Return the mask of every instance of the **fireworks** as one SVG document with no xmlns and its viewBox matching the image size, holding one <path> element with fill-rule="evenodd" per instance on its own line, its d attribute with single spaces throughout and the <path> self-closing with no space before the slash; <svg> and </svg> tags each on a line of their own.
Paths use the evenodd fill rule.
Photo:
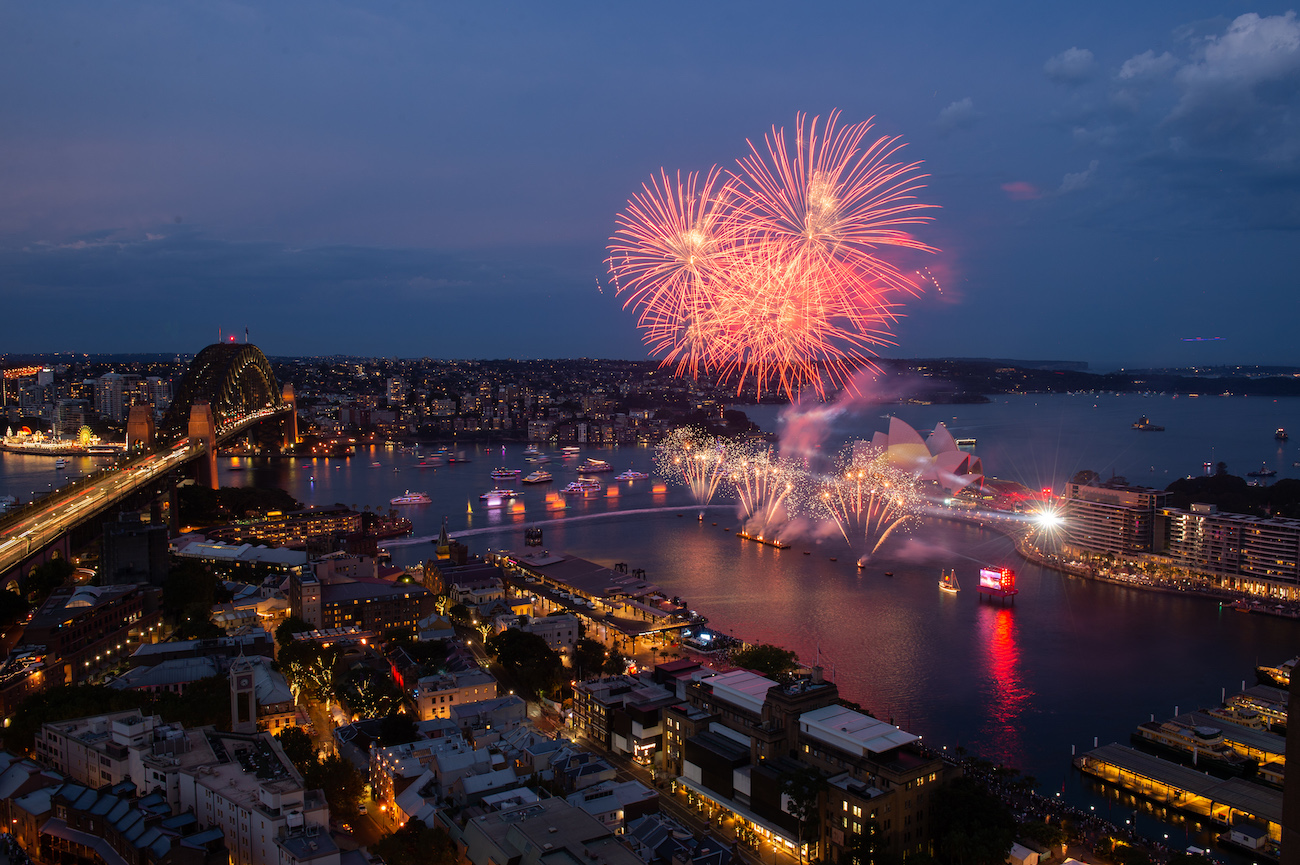
<svg viewBox="0 0 1300 865">
<path fill-rule="evenodd" d="M 908 232 L 910 227 L 930 220 L 914 193 L 921 188 L 918 163 L 892 162 L 902 145 L 898 138 L 866 139 L 872 121 L 837 127 L 838 112 L 832 112 L 824 126 L 799 114 L 791 143 L 784 129 L 775 128 L 725 178 L 720 170 L 672 178 L 665 172 L 652 179 L 617 218 L 618 227 L 610 243 L 609 267 L 626 307 L 636 308 L 644 342 L 680 373 L 715 372 L 741 389 L 749 379 L 759 391 L 775 388 L 791 396 L 808 384 L 824 394 L 826 384 L 844 386 L 856 368 L 869 364 L 877 346 L 890 344 L 889 326 L 897 316 L 898 297 L 919 292 L 918 282 L 878 255 L 883 246 L 935 252 Z"/>
<path fill-rule="evenodd" d="M 656 460 L 657 467 L 666 478 L 685 484 L 690 490 L 697 504 L 703 505 L 709 503 L 728 474 L 727 463 L 729 441 L 711 436 L 698 427 L 680 427 L 673 430 L 657 447 Z"/>
<path fill-rule="evenodd" d="M 884 454 L 869 448 L 856 450 L 849 448 L 841 455 L 837 472 L 821 479 L 811 504 L 816 515 L 834 522 L 847 542 L 854 543 L 855 536 L 864 538 L 868 547 L 864 558 L 873 554 L 893 532 L 918 514 L 924 503 L 915 476 L 895 468 Z"/>
<path fill-rule="evenodd" d="M 773 456 L 770 451 L 765 450 L 736 457 L 731 463 L 729 477 L 735 490 L 745 524 L 745 531 L 760 537 L 770 536 L 784 524 L 800 499 L 801 483 L 805 478 L 801 472 L 787 462 Z"/>
</svg>

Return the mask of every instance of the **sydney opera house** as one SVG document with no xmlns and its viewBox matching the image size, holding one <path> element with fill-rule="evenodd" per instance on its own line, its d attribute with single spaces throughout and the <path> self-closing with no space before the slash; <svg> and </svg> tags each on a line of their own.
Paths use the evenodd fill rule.
<svg viewBox="0 0 1300 865">
<path fill-rule="evenodd" d="M 955 440 L 942 422 L 937 423 L 928 439 L 924 439 L 913 427 L 896 417 L 891 417 L 888 432 L 876 432 L 872 440 L 856 442 L 855 456 L 859 449 L 869 449 L 875 453 L 883 453 L 896 468 L 911 473 L 921 480 L 934 482 L 951 494 L 983 480 L 984 472 L 980 458 L 958 448 Z"/>
</svg>

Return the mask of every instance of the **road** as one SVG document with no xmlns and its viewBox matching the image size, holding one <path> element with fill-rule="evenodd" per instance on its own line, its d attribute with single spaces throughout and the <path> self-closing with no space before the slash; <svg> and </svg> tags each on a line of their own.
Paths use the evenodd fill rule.
<svg viewBox="0 0 1300 865">
<path fill-rule="evenodd" d="M 106 473 L 89 485 L 72 490 L 56 491 L 41 502 L 37 510 L 20 514 L 5 523 L 3 533 L 0 537 L 0 574 L 6 573 L 35 551 L 43 548 L 73 526 L 83 522 L 97 511 L 180 466 L 201 452 L 203 445 L 192 445 L 184 438 L 166 450 L 142 456 Z M 263 409 L 232 421 L 217 430 L 218 440 L 236 434 L 264 418 L 279 413 L 280 409 Z"/>
</svg>

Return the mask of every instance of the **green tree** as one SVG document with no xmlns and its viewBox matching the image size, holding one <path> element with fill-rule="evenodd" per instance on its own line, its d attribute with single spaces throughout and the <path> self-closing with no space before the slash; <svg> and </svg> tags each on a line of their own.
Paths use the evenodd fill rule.
<svg viewBox="0 0 1300 865">
<path fill-rule="evenodd" d="M 495 657 L 507 676 L 514 681 L 522 692 L 530 696 L 549 693 L 563 680 L 563 665 L 559 656 L 541 636 L 512 628 L 494 636 L 486 642 L 487 651 Z"/>
<path fill-rule="evenodd" d="M 606 659 L 606 651 L 604 646 L 595 640 L 581 639 L 575 645 L 572 657 L 572 665 L 578 680 L 597 675 L 603 670 Z"/>
<path fill-rule="evenodd" d="M 448 618 L 454 623 L 464 626 L 469 626 L 471 622 L 471 614 L 468 608 L 462 604 L 458 603 L 451 606 L 447 614 Z"/>
<path fill-rule="evenodd" d="M 1015 840 L 1016 821 L 1003 802 L 972 777 L 964 775 L 939 788 L 933 799 L 934 826 L 940 827 L 936 834 L 936 853 L 939 859 L 959 865 L 1001 865 Z"/>
<path fill-rule="evenodd" d="M 286 756 L 301 772 L 309 765 L 316 760 L 316 747 L 310 736 L 301 728 L 293 726 L 286 728 L 276 735 Z"/>
<path fill-rule="evenodd" d="M 756 671 L 771 678 L 780 679 L 788 677 L 799 665 L 795 653 L 771 644 L 759 644 L 731 652 L 731 661 L 733 665 Z"/>
<path fill-rule="evenodd" d="M 278 646 L 282 649 L 293 643 L 293 635 L 297 633 L 309 632 L 317 629 L 313 625 L 299 617 L 291 615 L 284 620 L 276 629 L 274 637 Z"/>
<path fill-rule="evenodd" d="M 358 805 L 364 790 L 364 779 L 350 761 L 340 755 L 329 755 L 309 764 L 305 770 L 300 770 L 308 789 L 321 789 L 325 796 L 332 816 L 344 821 L 355 820 L 359 815 Z"/>
<path fill-rule="evenodd" d="M 75 572 L 75 566 L 66 559 L 60 557 L 49 560 L 35 567 L 20 582 L 22 593 L 32 604 L 39 605 L 56 588 L 64 584 Z"/>
<path fill-rule="evenodd" d="M 202 638 L 221 635 L 220 629 L 210 623 L 211 609 L 215 601 L 220 581 L 204 564 L 195 560 L 184 560 L 174 563 L 163 586 L 162 605 L 164 614 L 174 627 L 180 639 Z"/>
<path fill-rule="evenodd" d="M 611 647 L 605 660 L 603 667 L 603 671 L 608 675 L 621 675 L 627 670 L 627 659 L 619 649 Z"/>
<path fill-rule="evenodd" d="M 404 827 L 370 845 L 369 850 L 389 865 L 456 865 L 459 859 L 455 842 L 441 826 L 428 827 L 419 819 L 410 819 Z"/>
<path fill-rule="evenodd" d="M 797 820 L 799 840 L 799 859 L 803 862 L 803 846 L 805 842 L 815 840 L 816 822 L 811 819 L 817 815 L 821 796 L 827 785 L 824 777 L 821 772 L 809 765 L 784 773 L 780 778 L 781 792 L 789 798 L 788 811 Z"/>
<path fill-rule="evenodd" d="M 1059 823 L 1048 823 L 1041 821 L 1029 821 L 1020 826 L 1019 834 L 1036 842 L 1045 847 L 1055 847 L 1066 842 L 1069 836 Z"/>
</svg>

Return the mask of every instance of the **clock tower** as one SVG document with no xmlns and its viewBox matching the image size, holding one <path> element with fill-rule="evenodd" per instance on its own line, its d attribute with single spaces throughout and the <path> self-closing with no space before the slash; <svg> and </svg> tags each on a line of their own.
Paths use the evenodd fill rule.
<svg viewBox="0 0 1300 865">
<path fill-rule="evenodd" d="M 257 704 L 255 684 L 255 664 L 241 654 L 233 661 L 229 670 L 229 678 L 231 693 L 231 731 L 241 733 L 256 733 L 257 711 Z"/>
</svg>

